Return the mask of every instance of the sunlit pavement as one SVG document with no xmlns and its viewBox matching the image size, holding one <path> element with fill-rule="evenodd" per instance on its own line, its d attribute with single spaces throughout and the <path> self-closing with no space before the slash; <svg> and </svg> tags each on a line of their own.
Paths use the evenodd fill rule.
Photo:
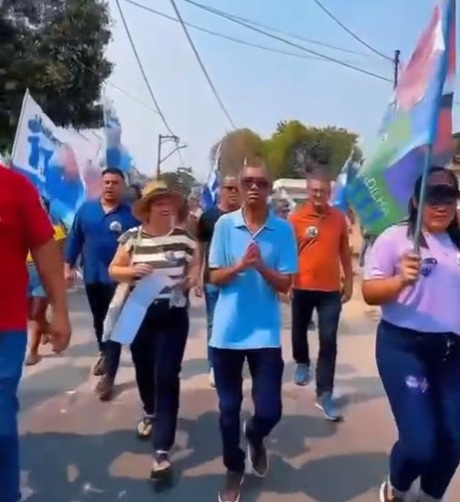
<svg viewBox="0 0 460 502">
<path fill-rule="evenodd" d="M 124 356 L 118 381 L 119 391 L 113 403 L 100 403 L 93 395 L 94 377 L 90 377 L 90 369 L 97 357 L 85 300 L 80 293 L 71 293 L 71 300 L 74 334 L 73 345 L 64 357 L 46 356 L 38 366 L 26 370 L 22 386 L 22 456 L 24 495 L 27 502 L 140 502 L 152 500 L 178 502 L 211 502 L 216 500 L 224 470 L 221 461 L 215 391 L 208 386 L 205 340 L 205 321 L 201 305 L 197 300 L 192 309 L 192 328 L 182 375 L 182 395 L 177 448 L 173 456 L 177 472 L 176 485 L 165 493 L 154 493 L 147 480 L 150 468 L 150 446 L 135 439 L 134 428 L 141 412 L 128 352 Z M 248 478 L 244 486 L 243 502 L 369 502 L 377 499 L 377 487 L 385 475 L 387 452 L 394 437 L 394 428 L 375 368 L 373 343 L 376 320 L 356 298 L 345 307 L 341 328 L 336 393 L 343 407 L 345 421 L 339 424 L 327 423 L 313 406 L 314 396 L 312 387 L 300 388 L 291 383 L 293 366 L 290 360 L 289 337 L 289 315 L 285 316 L 285 351 L 284 418 L 269 439 L 271 467 L 269 475 L 262 483 Z M 451 500 L 460 500 L 460 483 L 457 478 L 451 489 Z M 245 414 L 250 410 L 250 381 L 246 380 Z M 315 355 L 318 337 L 313 331 L 309 336 Z"/>
</svg>

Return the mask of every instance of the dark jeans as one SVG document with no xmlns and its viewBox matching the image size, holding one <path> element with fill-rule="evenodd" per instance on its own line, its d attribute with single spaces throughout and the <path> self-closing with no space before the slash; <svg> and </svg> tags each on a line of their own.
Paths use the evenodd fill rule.
<svg viewBox="0 0 460 502">
<path fill-rule="evenodd" d="M 85 285 L 86 292 L 93 319 L 93 324 L 99 350 L 104 356 L 104 364 L 106 374 L 113 379 L 115 379 L 119 366 L 121 353 L 121 344 L 110 340 L 104 343 L 102 342 L 104 321 L 111 301 L 117 285 L 102 283 L 92 283 Z"/>
<path fill-rule="evenodd" d="M 169 308 L 169 301 L 160 300 L 150 306 L 136 336 L 131 346 L 132 359 L 134 364 L 137 384 L 145 413 L 149 415 L 155 414 L 156 420 L 153 436 L 153 447 L 155 451 L 163 451 L 168 452 L 174 444 L 176 431 L 179 406 L 180 382 L 180 375 L 189 329 L 189 317 L 187 308 Z"/>
<path fill-rule="evenodd" d="M 230 471 L 243 473 L 245 465 L 245 453 L 240 447 L 240 416 L 243 397 L 243 381 L 242 374 L 244 362 L 247 358 L 250 373 L 252 378 L 252 397 L 254 405 L 254 415 L 247 424 L 246 432 L 249 440 L 255 445 L 260 444 L 280 420 L 282 415 L 282 399 L 281 390 L 284 365 L 280 348 L 255 349 L 251 350 L 237 350 L 212 348 L 216 388 L 219 400 L 220 420 L 220 427 L 223 446 L 223 460 L 225 467 Z"/>
<path fill-rule="evenodd" d="M 206 311 L 207 319 L 207 354 L 209 367 L 212 368 L 213 367 L 212 360 L 212 352 L 209 346 L 209 342 L 211 338 L 213 325 L 214 313 L 219 294 L 219 290 L 215 285 L 205 284 L 204 290 Z"/>
<path fill-rule="evenodd" d="M 0 501 L 5 502 L 17 502 L 21 500 L 20 487 L 19 446 L 17 417 L 19 406 L 17 395 L 19 382 L 21 377 L 27 341 L 27 331 L 0 331 Z"/>
<path fill-rule="evenodd" d="M 337 350 L 337 334 L 340 315 L 342 307 L 340 292 L 328 292 L 308 290 L 293 290 L 292 307 L 292 342 L 293 358 L 297 364 L 310 364 L 310 358 L 308 342 L 308 326 L 312 318 L 313 310 L 316 309 L 318 316 L 319 346 L 319 352 L 316 369 L 316 392 L 318 396 L 333 391 Z"/>
<path fill-rule="evenodd" d="M 390 403 L 398 431 L 398 441 L 394 444 L 390 457 L 390 481 L 394 488 L 403 492 L 407 491 L 414 480 L 420 477 L 422 490 L 428 495 L 436 499 L 443 497 L 460 462 L 460 337 L 452 334 L 428 334 L 397 327 L 382 320 L 377 330 L 376 355 L 378 370 Z"/>
</svg>

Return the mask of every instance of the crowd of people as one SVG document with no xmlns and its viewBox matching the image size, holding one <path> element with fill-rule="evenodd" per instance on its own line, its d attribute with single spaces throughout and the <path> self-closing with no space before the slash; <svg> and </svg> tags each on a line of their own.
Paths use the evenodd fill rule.
<svg viewBox="0 0 460 502">
<path fill-rule="evenodd" d="M 170 455 L 175 440 L 180 401 L 180 372 L 190 327 L 189 312 L 191 294 L 204 298 L 207 316 L 209 381 L 216 391 L 225 478 L 217 497 L 220 502 L 239 502 L 247 466 L 256 477 L 265 478 L 270 465 L 265 440 L 282 417 L 282 383 L 284 359 L 281 348 L 281 301 L 290 303 L 292 319 L 291 340 L 295 385 L 306 386 L 313 375 L 307 334 L 314 311 L 317 315 L 319 347 L 315 370 L 316 404 L 327 420 L 338 422 L 343 417 L 333 397 L 339 321 L 343 305 L 353 297 L 353 269 L 346 215 L 329 204 L 332 186 L 323 166 L 313 162 L 306 167 L 307 202 L 293 211 L 283 200 L 270 205 L 271 179 L 265 165 L 243 166 L 239 175 L 221 178 L 219 204 L 198 216 L 192 213 L 185 198 L 160 180 L 149 181 L 142 191 L 132 187 L 128 191 L 121 170 L 109 168 L 102 173 L 102 197 L 84 203 L 77 212 L 73 226 L 68 232 L 49 217 L 46 205 L 29 182 L 13 170 L 0 166 L 0 305 L 0 501 L 20 501 L 17 391 L 24 361 L 31 366 L 40 362 L 39 343 L 49 343 L 57 354 L 69 345 L 71 332 L 66 291 L 74 282 L 81 266 L 99 354 L 93 372 L 99 379 L 95 391 L 102 401 L 112 400 L 122 347 L 105 332 L 105 319 L 122 285 L 128 297 L 142 279 L 158 273 L 167 279 L 163 288 L 151 301 L 130 348 L 143 413 L 134 430 L 139 439 L 151 438 L 153 459 L 150 478 L 156 482 L 169 481 L 173 468 Z M 407 220 L 386 230 L 368 246 L 361 293 L 368 304 L 382 307 L 382 318 L 377 328 L 376 362 L 398 428 L 398 439 L 391 452 L 388 478 L 381 486 L 379 502 L 404 502 L 413 482 L 420 477 L 419 502 L 441 501 L 460 462 L 460 309 L 460 231 L 455 208 L 460 193 L 455 176 L 444 168 L 431 169 L 422 212 L 423 226 L 421 248 L 414 253 L 414 234 L 421 203 L 418 196 L 421 181 L 416 182 Z M 241 424 L 243 368 L 247 363 L 252 381 L 253 416 Z M 26 355 L 28 321 L 29 325 L 29 351 Z"/>
</svg>

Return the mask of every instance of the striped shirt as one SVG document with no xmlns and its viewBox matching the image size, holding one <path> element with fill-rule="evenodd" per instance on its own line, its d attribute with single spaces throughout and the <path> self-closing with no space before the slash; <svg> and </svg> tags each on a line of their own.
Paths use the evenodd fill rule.
<svg viewBox="0 0 460 502">
<path fill-rule="evenodd" d="M 124 247 L 127 252 L 131 254 L 133 264 L 142 263 L 153 266 L 155 272 L 160 272 L 166 275 L 173 280 L 179 280 L 185 278 L 188 266 L 192 260 L 196 246 L 196 242 L 185 229 L 174 227 L 168 234 L 160 236 L 155 236 L 147 233 L 138 227 L 130 229 L 120 236 L 119 241 Z M 172 286 L 166 286 L 157 298 L 162 299 L 167 299 L 171 298 L 173 290 Z"/>
</svg>

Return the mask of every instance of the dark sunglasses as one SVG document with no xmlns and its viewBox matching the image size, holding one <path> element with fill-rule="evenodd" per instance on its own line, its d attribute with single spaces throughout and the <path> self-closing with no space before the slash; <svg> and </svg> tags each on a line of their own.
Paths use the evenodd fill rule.
<svg viewBox="0 0 460 502">
<path fill-rule="evenodd" d="M 454 187 L 446 186 L 433 186 L 431 187 L 427 187 L 426 196 L 425 200 L 427 205 L 432 206 L 437 206 L 441 205 L 448 206 L 456 204 L 456 203 L 459 198 L 459 194 Z"/>
<path fill-rule="evenodd" d="M 248 177 L 246 178 L 242 178 L 241 182 L 246 189 L 251 189 L 254 185 L 256 188 L 263 189 L 267 189 L 269 185 L 269 184 L 268 180 L 262 178 L 258 178 Z"/>
<path fill-rule="evenodd" d="M 223 186 L 222 188 L 231 192 L 238 192 L 238 188 L 233 186 Z"/>
</svg>

